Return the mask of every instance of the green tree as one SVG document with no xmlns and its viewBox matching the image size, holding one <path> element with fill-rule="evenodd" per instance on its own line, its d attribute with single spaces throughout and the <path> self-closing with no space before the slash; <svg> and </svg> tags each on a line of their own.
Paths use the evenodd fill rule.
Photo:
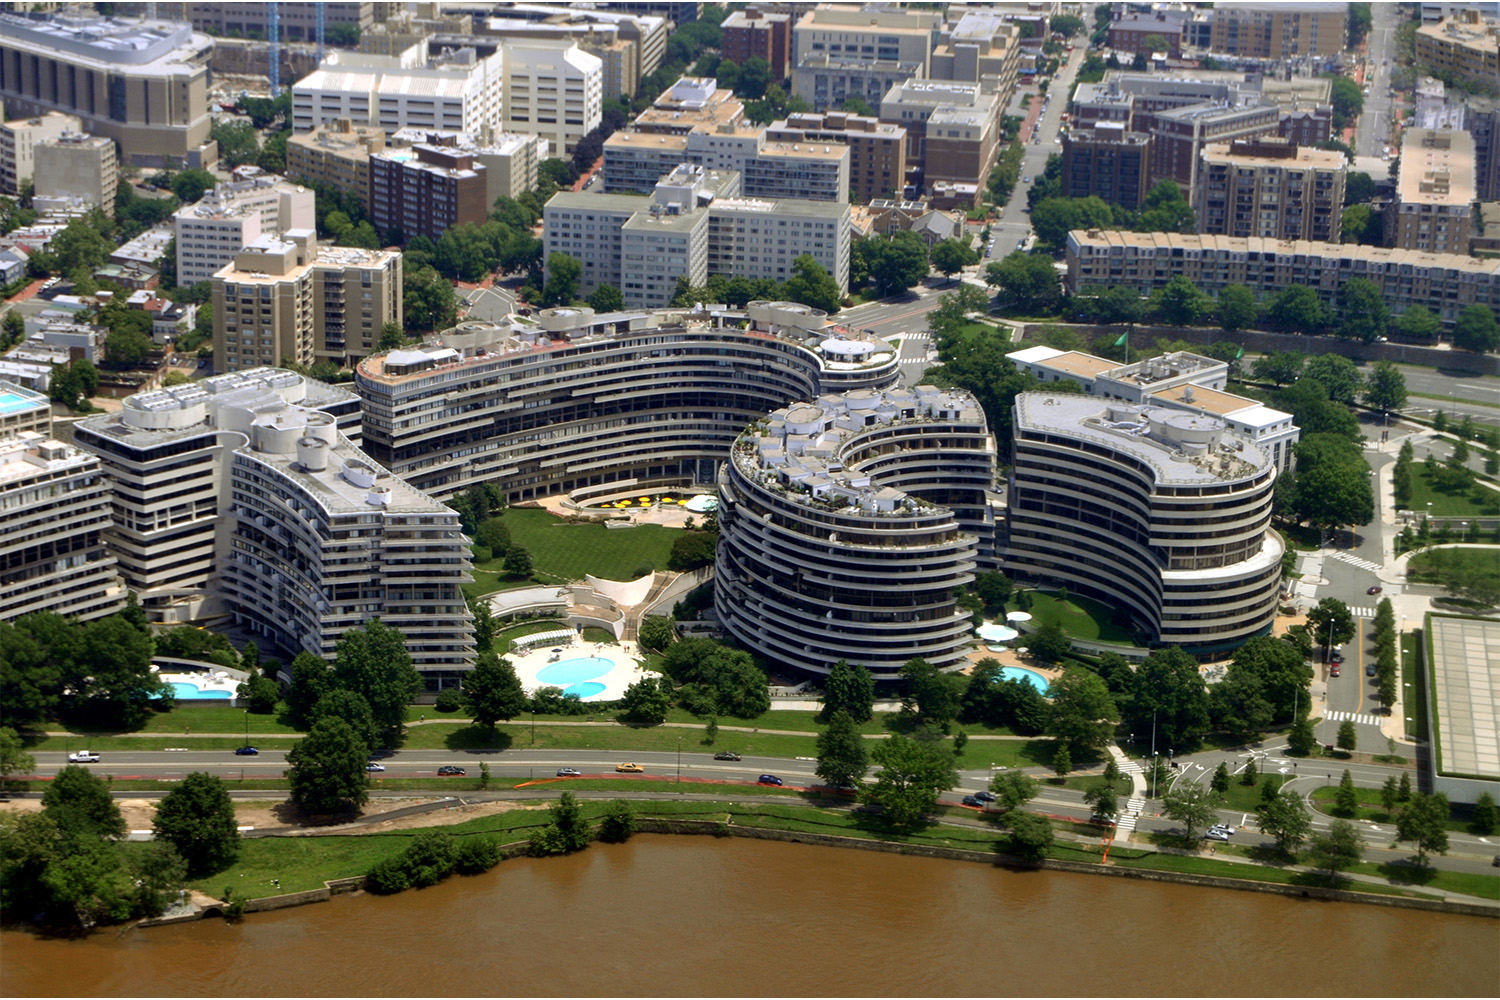
<svg viewBox="0 0 1500 1000">
<path fill-rule="evenodd" d="M 1288 748 L 1291 753 L 1301 756 L 1306 756 L 1316 744 L 1315 735 L 1311 721 L 1306 718 L 1300 718 L 1294 723 L 1288 738 Z"/>
<path fill-rule="evenodd" d="M 290 797 L 297 807 L 310 814 L 327 814 L 357 811 L 368 798 L 368 780 L 365 768 L 370 748 L 350 724 L 342 719 L 334 717 L 317 720 L 309 733 L 288 752 Z"/>
<path fill-rule="evenodd" d="M 960 679 L 956 676 L 943 673 L 930 663 L 920 658 L 914 658 L 903 665 L 899 673 L 907 685 L 908 700 L 915 708 L 918 719 L 944 729 L 958 715 L 961 697 Z"/>
<path fill-rule="evenodd" d="M 25 339 L 25 318 L 19 311 L 12 309 L 5 313 L 3 324 L 3 339 L 3 348 L 7 349 Z"/>
<path fill-rule="evenodd" d="M 1211 714 L 1218 729 L 1236 739 L 1250 740 L 1270 724 L 1273 718 L 1272 706 L 1265 696 L 1265 685 L 1262 679 L 1252 671 L 1231 664 L 1222 680 L 1212 687 L 1210 694 Z"/>
<path fill-rule="evenodd" d="M 458 302 L 453 284 L 430 266 L 408 268 L 403 273 L 403 320 L 406 331 L 412 335 L 447 329 L 456 325 Z"/>
<path fill-rule="evenodd" d="M 1355 364 L 1346 358 L 1332 353 L 1308 357 L 1301 376 L 1316 381 L 1324 387 L 1330 400 L 1347 405 L 1353 404 L 1364 385 L 1364 380 Z"/>
<path fill-rule="evenodd" d="M 870 265 L 870 276 L 873 280 L 881 297 L 885 297 L 902 292 L 914 286 L 927 276 L 929 269 L 928 247 L 916 233 L 904 230 L 895 234 L 888 240 L 880 240 L 876 246 Z"/>
<path fill-rule="evenodd" d="M 1339 336 L 1370 343 L 1386 333 L 1390 324 L 1390 311 L 1378 286 L 1368 279 L 1355 277 L 1344 282 L 1339 291 Z"/>
<path fill-rule="evenodd" d="M 1382 806 L 1387 813 L 1393 813 L 1399 800 L 1398 785 L 1396 777 L 1393 775 L 1388 777 L 1382 786 L 1381 791 Z"/>
<path fill-rule="evenodd" d="M 884 822 L 893 827 L 908 828 L 918 824 L 936 808 L 940 793 L 954 787 L 958 780 L 953 758 L 941 745 L 925 743 L 899 735 L 877 742 L 869 756 L 881 768 L 874 783 L 866 786 L 862 794 L 865 801 L 879 809 Z"/>
<path fill-rule="evenodd" d="M 1185 326 L 1196 325 L 1213 311 L 1214 301 L 1183 275 L 1174 275 L 1160 290 L 1159 294 L 1153 296 L 1153 306 L 1157 320 L 1168 325 Z"/>
<path fill-rule="evenodd" d="M 1350 771 L 1345 768 L 1335 794 L 1335 807 L 1337 811 L 1347 816 L 1354 816 L 1357 812 L 1359 803 L 1357 791 Z"/>
<path fill-rule="evenodd" d="M 638 630 L 638 642 L 644 648 L 657 651 L 665 649 L 675 638 L 674 623 L 672 617 L 659 615 L 649 615 L 642 620 Z"/>
<path fill-rule="evenodd" d="M 1085 791 L 1083 798 L 1084 802 L 1092 807 L 1094 815 L 1107 821 L 1112 821 L 1118 814 L 1118 794 L 1114 785 L 1106 781 L 1101 780 L 1092 783 Z"/>
<path fill-rule="evenodd" d="M 1221 761 L 1212 776 L 1210 786 L 1213 791 L 1221 795 L 1228 792 L 1230 785 L 1230 777 L 1226 762 Z"/>
<path fill-rule="evenodd" d="M 1357 171 L 1350 171 L 1346 177 L 1345 186 L 1345 205 L 1353 205 L 1371 201 L 1377 194 L 1377 184 L 1368 173 Z"/>
<path fill-rule="evenodd" d="M 1270 381 L 1278 386 L 1287 385 L 1296 381 L 1302 374 L 1306 361 L 1306 356 L 1300 352 L 1292 351 L 1283 351 L 1270 354 L 1257 359 L 1251 367 L 1252 373 L 1257 380 Z"/>
<path fill-rule="evenodd" d="M 1308 859 L 1311 864 L 1324 871 L 1329 879 L 1336 879 L 1339 872 L 1358 864 L 1363 855 L 1365 845 L 1356 828 L 1346 820 L 1336 819 L 1331 822 L 1327 834 L 1313 834 L 1309 840 Z"/>
<path fill-rule="evenodd" d="M 25 752 L 24 743 L 16 730 L 9 727 L 0 727 L 0 787 L 8 783 L 11 775 L 30 774 L 35 770 L 35 758 Z"/>
<path fill-rule="evenodd" d="M 986 269 L 986 282 L 999 289 L 999 303 L 1002 308 L 1009 308 L 1025 314 L 1053 313 L 1061 302 L 1062 293 L 1058 274 L 1049 256 L 1015 251 L 999 261 L 990 263 Z"/>
<path fill-rule="evenodd" d="M 1231 333 L 1248 328 L 1256 322 L 1259 312 L 1254 293 L 1247 286 L 1236 284 L 1225 287 L 1219 294 L 1217 300 L 1217 315 L 1220 326 L 1225 331 Z"/>
<path fill-rule="evenodd" d="M 628 721 L 638 724 L 657 725 L 664 721 L 671 706 L 671 683 L 665 679 L 647 676 L 628 686 L 621 701 L 622 715 Z"/>
<path fill-rule="evenodd" d="M 611 843 L 621 843 L 630 839 L 636 829 L 635 813 L 629 802 L 622 800 L 614 800 L 610 804 L 601 820 L 598 832 L 599 839 Z"/>
<path fill-rule="evenodd" d="M 159 916 L 165 911 L 185 882 L 188 874 L 188 865 L 170 842 L 159 839 L 145 845 L 131 856 L 130 872 L 134 888 L 134 909 L 137 914 L 145 916 Z"/>
<path fill-rule="evenodd" d="M 940 242 L 931 248 L 930 259 L 932 267 L 949 278 L 956 273 L 978 261 L 978 255 L 966 240 L 949 239 Z"/>
<path fill-rule="evenodd" d="M 211 125 L 210 138 L 219 143 L 220 157 L 232 168 L 254 160 L 259 153 L 260 145 L 256 129 L 248 122 L 216 122 Z"/>
<path fill-rule="evenodd" d="M 1349 720 L 1345 720 L 1340 724 L 1337 732 L 1336 743 L 1339 748 L 1346 751 L 1354 751 L 1357 747 L 1357 732 L 1355 724 Z"/>
<path fill-rule="evenodd" d="M 690 571 L 712 564 L 716 556 L 717 535 L 713 532 L 689 530 L 681 533 L 674 540 L 668 557 L 668 568 L 674 571 L 683 572 Z"/>
<path fill-rule="evenodd" d="M 1115 703 L 1105 683 L 1097 675 L 1085 670 L 1069 670 L 1051 684 L 1047 693 L 1052 701 L 1051 718 L 1047 733 L 1082 754 L 1097 751 L 1108 743 L 1119 718 Z"/>
<path fill-rule="evenodd" d="M 1325 325 L 1325 311 L 1314 290 L 1308 286 L 1292 284 L 1273 297 L 1267 311 L 1267 317 L 1277 328 L 1291 332 L 1315 333 Z"/>
<path fill-rule="evenodd" d="M 82 647 L 78 656 L 64 667 L 63 711 L 99 728 L 136 729 L 151 712 L 152 696 L 169 690 L 149 668 L 154 649 L 153 640 L 117 615 L 88 622 L 82 626 Z"/>
<path fill-rule="evenodd" d="M 1347 244 L 1370 245 L 1379 245 L 1383 238 L 1383 218 L 1368 204 L 1353 204 L 1343 209 L 1340 218 L 1340 242 Z"/>
<path fill-rule="evenodd" d="M 269 714 L 274 712 L 280 699 L 280 686 L 274 681 L 259 674 L 252 674 L 248 679 L 237 686 L 236 693 L 250 712 L 257 714 Z"/>
<path fill-rule="evenodd" d="M 622 311 L 625 306 L 623 295 L 620 289 L 611 284 L 605 283 L 600 285 L 589 295 L 587 300 L 590 307 L 598 314 L 612 313 Z"/>
<path fill-rule="evenodd" d="M 1442 328 L 1441 320 L 1434 312 L 1419 304 L 1412 304 L 1397 320 L 1398 335 L 1405 340 L 1432 342 L 1439 338 Z"/>
<path fill-rule="evenodd" d="M 534 567 L 529 552 L 525 547 L 518 545 L 512 545 L 506 552 L 503 565 L 507 575 L 518 577 L 529 577 L 533 573 Z"/>
<path fill-rule="evenodd" d="M 1471 826 L 1475 833 L 1481 836 L 1489 836 L 1494 834 L 1500 825 L 1500 811 L 1498 811 L 1494 797 L 1488 792 L 1482 792 L 1475 802 L 1471 816 Z"/>
<path fill-rule="evenodd" d="M 421 678 L 412 663 L 404 634 L 375 618 L 362 628 L 350 629 L 337 641 L 333 674 L 336 686 L 362 694 L 369 702 L 376 726 L 399 730 L 405 721 L 406 709 L 422 685 Z"/>
<path fill-rule="evenodd" d="M 506 523 L 503 516 L 486 517 L 481 521 L 475 534 L 475 541 L 480 545 L 491 550 L 494 555 L 502 555 L 511 548 L 511 537 Z"/>
<path fill-rule="evenodd" d="M 1068 744 L 1064 742 L 1058 742 L 1055 746 L 1052 763 L 1053 771 L 1059 778 L 1063 778 L 1073 770 L 1073 763 Z"/>
<path fill-rule="evenodd" d="M 1341 645 L 1355 636 L 1355 626 L 1347 605 L 1335 598 L 1323 598 L 1308 614 L 1308 628 L 1318 642 L 1322 642 L 1326 651 L 1333 646 Z"/>
<path fill-rule="evenodd" d="M 493 730 L 498 721 L 510 721 L 526 709 L 528 700 L 512 664 L 491 651 L 478 656 L 473 670 L 464 676 L 462 686 L 464 708 L 478 724 Z"/>
<path fill-rule="evenodd" d="M 996 795 L 996 806 L 1007 811 L 1018 810 L 1035 797 L 1039 789 L 1039 782 L 1017 769 L 999 772 L 990 780 L 990 791 Z"/>
<path fill-rule="evenodd" d="M 1366 405 L 1386 413 L 1404 408 L 1407 402 L 1407 393 L 1404 376 L 1390 361 L 1376 361 L 1373 366 L 1363 393 L 1363 398 Z"/>
<path fill-rule="evenodd" d="M 577 297 L 579 284 L 582 276 L 582 264 L 568 253 L 554 252 L 547 258 L 546 281 L 539 304 L 548 307 L 571 304 Z"/>
<path fill-rule="evenodd" d="M 840 710 L 833 713 L 826 728 L 817 738 L 818 761 L 815 773 L 833 787 L 858 786 L 869 769 L 869 754 L 854 722 L 846 712 Z"/>
<path fill-rule="evenodd" d="M 205 772 L 192 772 L 159 801 L 153 823 L 156 838 L 171 843 L 186 864 L 188 874 L 197 879 L 224 870 L 238 857 L 240 841 L 233 804 L 222 780 Z"/>
<path fill-rule="evenodd" d="M 1335 131 L 1341 131 L 1359 115 L 1362 109 L 1363 97 L 1360 86 L 1356 81 L 1349 77 L 1337 75 L 1328 76 L 1331 82 L 1331 101 L 1333 106 Z"/>
<path fill-rule="evenodd" d="M 1032 812 L 1016 811 L 1008 815 L 1005 822 L 1010 831 L 1008 837 L 997 845 L 997 849 L 1026 861 L 1035 862 L 1041 859 L 1054 841 L 1054 833 L 1051 824 L 1045 817 Z"/>
<path fill-rule="evenodd" d="M 304 731 L 312 727 L 316 704 L 331 690 L 333 682 L 332 674 L 327 663 L 315 654 L 304 651 L 297 654 L 291 665 L 291 680 L 286 699 L 290 722 L 295 728 Z"/>
<path fill-rule="evenodd" d="M 407 341 L 405 332 L 401 326 L 394 322 L 387 322 L 382 326 L 380 336 L 376 346 L 378 351 L 388 351 L 402 347 Z"/>
<path fill-rule="evenodd" d="M 172 180 L 170 186 L 174 195 L 185 204 L 191 204 L 200 200 L 206 192 L 216 187 L 218 180 L 211 172 L 196 167 L 178 173 Z"/>
<path fill-rule="evenodd" d="M 1367 470 L 1355 467 L 1320 466 L 1299 473 L 1296 482 L 1296 511 L 1301 518 L 1314 526 L 1332 528 L 1342 525 L 1367 525 L 1374 517 L 1374 501 L 1373 490 Z"/>
<path fill-rule="evenodd" d="M 78 841 L 95 838 L 120 838 L 125 836 L 126 828 L 122 814 L 111 796 L 108 785 L 88 769 L 77 765 L 69 765 L 60 770 L 42 793 L 43 812 L 52 820 L 63 835 Z"/>
<path fill-rule="evenodd" d="M 1257 811 L 1257 822 L 1262 832 L 1273 837 L 1279 850 L 1288 857 L 1295 857 L 1298 849 L 1311 830 L 1311 816 L 1300 796 L 1290 792 L 1281 794 L 1275 790 L 1277 786 L 1267 782 L 1265 787 L 1273 790 Z"/>
<path fill-rule="evenodd" d="M 1480 304 L 1475 304 L 1466 308 L 1460 315 L 1454 326 L 1452 337 L 1454 348 L 1477 353 L 1493 352 L 1500 347 L 1500 322 L 1492 310 Z"/>
<path fill-rule="evenodd" d="M 1054 664 L 1061 661 L 1071 650 L 1071 641 L 1062 626 L 1057 621 L 1047 621 L 1034 632 L 1027 640 L 1031 653 L 1044 663 Z"/>
<path fill-rule="evenodd" d="M 1419 866 L 1426 866 L 1429 854 L 1446 854 L 1449 846 L 1447 826 L 1450 814 L 1450 805 L 1446 795 L 1441 792 L 1432 795 L 1418 794 L 1396 816 L 1397 841 L 1411 843 L 1416 849 L 1416 861 Z"/>
<path fill-rule="evenodd" d="M 1197 830 L 1205 828 L 1212 823 L 1216 815 L 1216 799 L 1214 793 L 1200 784 L 1181 781 L 1163 797 L 1163 811 L 1166 816 L 1184 826 L 1186 839 L 1193 840 Z"/>
<path fill-rule="evenodd" d="M 1209 730 L 1211 722 L 1210 703 L 1207 690 L 1194 658 L 1179 647 L 1166 647 L 1152 652 L 1138 667 L 1130 682 L 1126 718 L 1126 726 L 1141 734 L 1154 725 L 1159 741 L 1167 747 L 1187 749 L 1196 745 Z"/>
<path fill-rule="evenodd" d="M 872 717 L 875 691 L 873 677 L 867 668 L 860 666 L 852 666 L 842 659 L 834 664 L 824 682 L 823 708 L 820 713 L 820 721 L 828 722 L 836 712 L 843 711 L 856 723 L 868 722 Z"/>
<path fill-rule="evenodd" d="M 820 263 L 811 254 L 803 254 L 794 259 L 791 275 L 781 289 L 787 300 L 798 302 L 831 314 L 838 312 L 842 300 L 838 283 Z"/>
</svg>

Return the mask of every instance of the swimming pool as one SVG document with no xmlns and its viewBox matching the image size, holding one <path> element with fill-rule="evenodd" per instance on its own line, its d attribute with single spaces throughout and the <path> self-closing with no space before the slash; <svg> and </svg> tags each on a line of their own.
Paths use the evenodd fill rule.
<svg viewBox="0 0 1500 1000">
<path fill-rule="evenodd" d="M 1047 694 L 1050 685 L 1046 678 L 1038 672 L 1025 668 L 1010 666 L 1003 666 L 999 676 L 995 679 L 997 683 L 1002 681 L 1019 680 L 1028 683 L 1044 695 Z"/>
<path fill-rule="evenodd" d="M 8 413 L 27 408 L 33 402 L 29 398 L 16 393 L 8 392 L 0 392 L 0 413 Z"/>
<path fill-rule="evenodd" d="M 550 664 L 538 671 L 536 677 L 538 682 L 550 685 L 578 685 L 582 682 L 593 680 L 611 671 L 615 665 L 613 661 L 602 657 L 577 657 Z"/>
<path fill-rule="evenodd" d="M 562 690 L 564 695 L 573 695 L 581 699 L 587 698 L 602 693 L 608 687 L 603 683 L 595 681 L 588 681 L 574 684 Z"/>
<path fill-rule="evenodd" d="M 229 690 L 215 689 L 204 689 L 190 683 L 173 681 L 170 685 L 177 699 L 220 699 L 227 700 L 232 698 L 232 694 Z"/>
</svg>

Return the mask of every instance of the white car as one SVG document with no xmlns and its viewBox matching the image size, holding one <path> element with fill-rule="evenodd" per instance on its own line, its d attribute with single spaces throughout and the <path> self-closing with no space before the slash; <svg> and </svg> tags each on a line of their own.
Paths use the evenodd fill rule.
<svg viewBox="0 0 1500 1000">
<path fill-rule="evenodd" d="M 98 763 L 101 759 L 99 754 L 95 752 L 85 750 L 81 750 L 69 754 L 68 759 L 70 763 Z"/>
<path fill-rule="evenodd" d="M 366 772 L 383 772 L 387 769 L 383 764 L 376 762 L 369 762 L 366 766 Z"/>
</svg>

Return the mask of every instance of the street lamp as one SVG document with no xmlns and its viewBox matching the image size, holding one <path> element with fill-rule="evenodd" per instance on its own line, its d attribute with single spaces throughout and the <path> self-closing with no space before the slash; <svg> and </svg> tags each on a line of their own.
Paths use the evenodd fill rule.
<svg viewBox="0 0 1500 1000">
<path fill-rule="evenodd" d="M 245 738 L 244 745 L 248 746 L 249 744 L 248 728 L 249 716 L 249 709 L 244 709 L 245 727 Z"/>
<path fill-rule="evenodd" d="M 677 782 L 680 786 L 681 776 L 681 764 L 682 736 L 677 736 Z"/>
</svg>

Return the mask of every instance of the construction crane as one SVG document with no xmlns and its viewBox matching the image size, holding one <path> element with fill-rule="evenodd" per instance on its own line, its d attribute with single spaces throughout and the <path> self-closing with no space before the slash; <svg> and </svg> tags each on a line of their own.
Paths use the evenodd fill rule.
<svg viewBox="0 0 1500 1000">
<path fill-rule="evenodd" d="M 279 73 L 280 67 L 279 4 L 275 2 L 267 3 L 268 12 L 269 70 L 270 92 L 272 99 L 278 98 L 280 91 Z"/>
<path fill-rule="evenodd" d="M 316 55 L 317 64 L 321 66 L 325 53 L 325 7 L 323 3 L 315 4 L 315 21 Z"/>
</svg>

